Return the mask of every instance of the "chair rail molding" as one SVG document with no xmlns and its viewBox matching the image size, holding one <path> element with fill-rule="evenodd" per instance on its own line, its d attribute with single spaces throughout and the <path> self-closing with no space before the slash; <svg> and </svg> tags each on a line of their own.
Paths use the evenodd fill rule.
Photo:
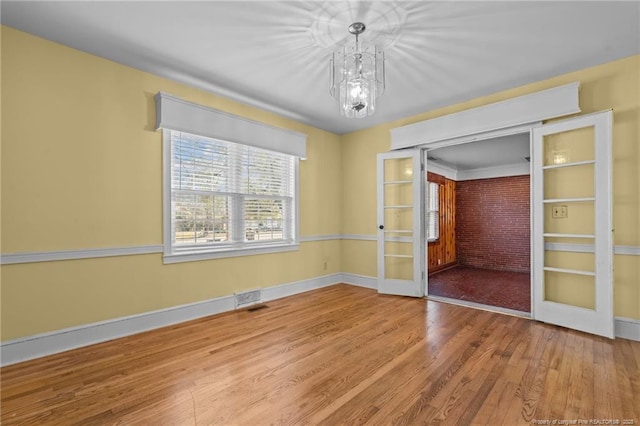
<svg viewBox="0 0 640 426">
<path fill-rule="evenodd" d="M 0 255 L 0 265 L 16 264 L 40 262 L 59 261 L 107 257 L 137 255 L 148 254 L 163 253 L 163 245 L 142 245 L 140 246 L 110 247 L 106 248 L 95 248 L 70 250 L 32 252 L 14 253 L 4 254 Z"/>
<path fill-rule="evenodd" d="M 0 254 L 0 265 L 22 264 L 40 262 L 74 260 L 95 258 L 163 253 L 163 245 L 143 245 L 139 246 L 132 246 L 53 251 L 13 253 Z M 376 235 L 360 234 L 329 234 L 325 235 L 300 236 L 300 243 L 336 240 L 373 241 L 377 241 Z M 544 249 L 551 250 L 586 252 L 593 252 L 593 247 L 588 244 L 573 244 L 547 243 Z M 614 255 L 621 255 L 640 256 L 640 246 L 615 245 L 614 250 Z"/>
</svg>

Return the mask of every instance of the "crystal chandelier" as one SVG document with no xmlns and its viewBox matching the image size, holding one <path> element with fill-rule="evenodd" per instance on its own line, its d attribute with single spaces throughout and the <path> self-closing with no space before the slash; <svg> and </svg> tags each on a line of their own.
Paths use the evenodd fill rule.
<svg viewBox="0 0 640 426">
<path fill-rule="evenodd" d="M 348 118 L 360 118 L 372 115 L 375 111 L 376 98 L 384 93 L 385 87 L 384 51 L 378 50 L 375 45 L 368 46 L 360 45 L 358 36 L 365 31 L 365 24 L 356 21 L 348 27 L 348 31 L 355 36 L 355 43 L 350 43 L 339 50 L 334 52 L 330 61 L 330 93 L 338 101 L 341 115 Z"/>
</svg>

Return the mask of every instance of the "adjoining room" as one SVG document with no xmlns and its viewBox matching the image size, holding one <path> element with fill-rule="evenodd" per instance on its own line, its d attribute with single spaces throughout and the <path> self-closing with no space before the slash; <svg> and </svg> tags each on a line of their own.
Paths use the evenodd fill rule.
<svg viewBox="0 0 640 426">
<path fill-rule="evenodd" d="M 428 151 L 427 172 L 427 184 L 428 296 L 486 306 L 525 315 L 531 312 L 530 249 L 530 218 L 529 133 L 520 134 L 436 149 Z"/>
</svg>

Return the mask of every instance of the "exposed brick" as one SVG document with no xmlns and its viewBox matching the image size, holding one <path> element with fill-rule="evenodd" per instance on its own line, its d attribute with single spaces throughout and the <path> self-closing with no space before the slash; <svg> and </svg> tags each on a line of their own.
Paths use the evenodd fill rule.
<svg viewBox="0 0 640 426">
<path fill-rule="evenodd" d="M 530 272 L 530 179 L 528 175 L 488 179 L 482 179 L 456 182 L 456 249 L 458 264 L 489 269 L 522 272 Z"/>
</svg>

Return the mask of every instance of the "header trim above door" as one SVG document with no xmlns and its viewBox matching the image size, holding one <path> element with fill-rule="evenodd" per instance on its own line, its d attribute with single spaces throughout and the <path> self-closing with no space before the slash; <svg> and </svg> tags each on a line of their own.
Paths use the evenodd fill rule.
<svg viewBox="0 0 640 426">
<path fill-rule="evenodd" d="M 579 82 L 573 82 L 565 85 L 478 107 L 391 129 L 391 149 L 394 150 L 427 145 L 453 139 L 525 125 L 530 128 L 533 123 L 553 118 L 560 117 L 581 112 L 579 105 Z"/>
</svg>

